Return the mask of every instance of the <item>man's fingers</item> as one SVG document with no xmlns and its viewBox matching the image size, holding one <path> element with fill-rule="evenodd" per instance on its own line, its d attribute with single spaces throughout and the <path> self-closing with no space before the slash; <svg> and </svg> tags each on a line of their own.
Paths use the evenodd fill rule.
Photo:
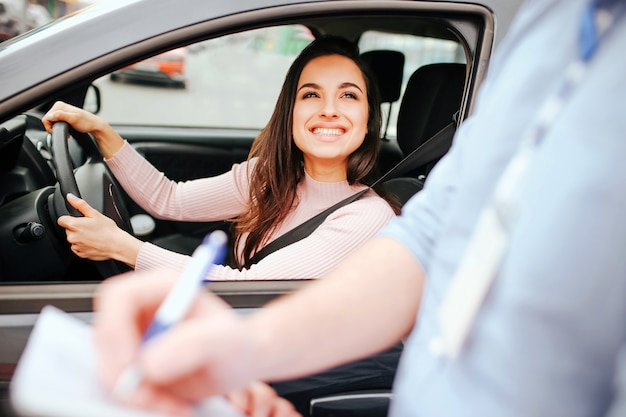
<svg viewBox="0 0 626 417">
<path fill-rule="evenodd" d="M 248 403 L 249 408 L 246 413 L 253 417 L 269 417 L 273 405 L 278 399 L 276 393 L 270 386 L 260 382 L 252 382 L 248 389 L 249 400 Z"/>
<path fill-rule="evenodd" d="M 177 275 L 170 271 L 156 272 L 156 271 L 142 273 L 129 273 L 107 279 L 98 287 L 94 300 L 94 309 L 96 316 L 94 323 L 94 335 L 99 356 L 100 374 L 107 387 L 112 388 L 123 369 L 136 359 L 137 352 L 142 335 L 156 310 L 171 288 Z"/>
<path fill-rule="evenodd" d="M 243 413 L 247 412 L 248 406 L 248 398 L 246 390 L 237 390 L 226 395 L 226 397 L 231 404 L 235 408 Z"/>
<path fill-rule="evenodd" d="M 276 403 L 274 407 L 272 417 L 303 417 L 295 408 L 292 403 L 283 398 L 279 398 Z"/>
<path fill-rule="evenodd" d="M 152 386 L 140 385 L 139 389 L 134 393 L 129 402 L 131 406 L 152 411 L 164 415 L 183 417 L 193 417 L 195 414 L 193 408 L 193 403 L 184 400 L 170 395 L 163 388 Z"/>
</svg>

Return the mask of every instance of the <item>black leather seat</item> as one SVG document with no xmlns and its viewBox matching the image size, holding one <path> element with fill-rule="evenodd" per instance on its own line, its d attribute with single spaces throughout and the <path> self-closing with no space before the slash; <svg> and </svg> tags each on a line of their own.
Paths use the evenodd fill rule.
<svg viewBox="0 0 626 417">
<path fill-rule="evenodd" d="M 383 186 L 387 192 L 392 194 L 400 205 L 401 208 L 409 199 L 418 192 L 421 191 L 424 185 L 424 178 L 404 177 L 399 177 L 388 180 L 383 183 Z"/>
<path fill-rule="evenodd" d="M 454 63 L 437 63 L 423 66 L 417 69 L 409 79 L 400 106 L 397 124 L 397 138 L 398 144 L 405 157 L 452 121 L 455 113 L 459 111 L 462 102 L 466 76 L 466 65 Z M 409 175 L 416 178 L 420 175 L 427 175 L 437 161 L 434 161 Z"/>
<path fill-rule="evenodd" d="M 402 52 L 390 50 L 373 50 L 362 53 L 361 56 L 368 65 L 372 72 L 376 80 L 381 99 L 381 104 L 387 104 L 387 113 L 385 126 L 382 135 L 381 146 L 379 160 L 379 168 L 382 174 L 390 169 L 402 159 L 402 152 L 397 143 L 388 139 L 387 134 L 388 127 L 393 105 L 400 99 L 403 80 L 405 57 Z"/>
<path fill-rule="evenodd" d="M 408 155 L 416 149 L 451 122 L 455 113 L 459 111 L 462 102 L 466 76 L 466 65 L 454 63 L 437 63 L 423 66 L 417 69 L 409 79 L 400 106 L 397 124 L 397 142 L 404 156 Z M 386 181 L 384 185 L 389 192 L 395 195 L 402 205 L 416 193 L 422 189 L 426 177 L 438 160 L 438 158 L 406 174 L 402 177 Z"/>
</svg>

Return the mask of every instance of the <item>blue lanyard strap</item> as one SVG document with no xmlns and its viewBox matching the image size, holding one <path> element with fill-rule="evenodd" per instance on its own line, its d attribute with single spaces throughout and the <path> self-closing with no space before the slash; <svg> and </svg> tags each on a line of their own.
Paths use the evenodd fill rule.
<svg viewBox="0 0 626 417">
<path fill-rule="evenodd" d="M 523 143 L 533 145 L 538 145 L 552 125 L 570 96 L 583 80 L 589 64 L 602 41 L 621 18 L 626 10 L 626 0 L 591 0 L 585 7 L 581 16 L 579 38 L 579 57 L 565 69 L 565 76 L 562 82 L 557 88 L 554 94 L 547 99 L 538 114 L 538 119 L 535 127 L 527 132 L 526 139 Z"/>
<path fill-rule="evenodd" d="M 618 0 L 593 0 L 585 6 L 581 20 L 579 46 L 579 57 L 581 61 L 586 62 L 590 61 L 597 49 L 603 36 L 608 32 L 610 27 L 617 21 L 625 9 L 626 2 Z"/>
</svg>

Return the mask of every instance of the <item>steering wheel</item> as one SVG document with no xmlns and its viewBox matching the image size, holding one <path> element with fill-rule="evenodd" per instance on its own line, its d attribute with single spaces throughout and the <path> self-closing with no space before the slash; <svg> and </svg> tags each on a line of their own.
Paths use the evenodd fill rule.
<svg viewBox="0 0 626 417">
<path fill-rule="evenodd" d="M 132 234 L 132 230 L 129 213 L 126 207 L 118 184 L 102 157 L 96 143 L 90 135 L 72 131 L 73 135 L 76 139 L 86 155 L 86 162 L 75 170 L 73 166 L 68 144 L 70 128 L 66 122 L 55 122 L 51 134 L 51 147 L 58 185 L 54 195 L 51 210 L 53 219 L 67 214 L 80 218 L 82 214 L 67 202 L 66 195 L 71 193 L 85 200 L 95 209 L 106 216 L 114 220 L 118 227 L 127 232 Z M 131 270 L 126 264 L 112 260 L 105 261 L 94 261 L 96 268 L 103 278 Z"/>
</svg>

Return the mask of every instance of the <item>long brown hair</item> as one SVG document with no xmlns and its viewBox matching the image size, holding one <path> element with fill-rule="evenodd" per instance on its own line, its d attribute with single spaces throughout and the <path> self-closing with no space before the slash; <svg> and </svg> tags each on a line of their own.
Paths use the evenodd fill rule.
<svg viewBox="0 0 626 417">
<path fill-rule="evenodd" d="M 294 104 L 300 75 L 306 65 L 315 58 L 331 55 L 339 55 L 351 59 L 360 69 L 365 79 L 369 112 L 367 133 L 361 146 L 348 157 L 347 180 L 349 184 L 372 184 L 377 178 L 376 164 L 380 145 L 380 134 L 382 122 L 378 89 L 366 65 L 360 57 L 358 47 L 353 43 L 343 38 L 332 36 L 325 36 L 315 40 L 302 51 L 289 68 L 272 115 L 267 125 L 260 133 L 252 145 L 248 160 L 258 158 L 250 177 L 250 210 L 235 219 L 235 248 L 239 247 L 242 236 L 248 233 L 241 256 L 235 256 L 236 267 L 249 267 L 250 259 L 266 242 L 267 237 L 277 228 L 297 203 L 297 186 L 304 176 L 303 154 L 296 146 L 292 137 Z M 388 199 L 383 191 L 377 188 L 377 192 L 387 199 L 396 211 L 398 206 Z"/>
</svg>

